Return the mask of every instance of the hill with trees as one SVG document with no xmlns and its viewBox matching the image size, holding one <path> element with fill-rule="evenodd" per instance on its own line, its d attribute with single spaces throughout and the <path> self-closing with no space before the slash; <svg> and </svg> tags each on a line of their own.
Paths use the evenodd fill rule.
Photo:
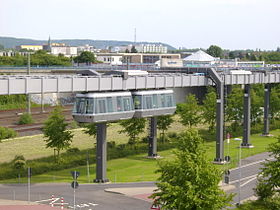
<svg viewBox="0 0 280 210">
<path fill-rule="evenodd" d="M 64 43 L 68 45 L 75 46 L 80 46 L 88 44 L 93 46 L 99 49 L 106 49 L 107 47 L 133 44 L 135 43 L 131 41 L 127 41 L 107 40 L 102 40 L 82 39 L 55 39 L 50 41 L 57 43 Z M 49 40 L 38 40 L 21 38 L 7 37 L 0 37 L 0 45 L 2 45 L 6 48 L 15 48 L 15 46 L 26 44 L 32 44 L 36 45 L 36 44 L 40 45 L 47 44 Z M 167 46 L 168 50 L 175 50 L 175 48 L 170 45 L 164 43 L 158 42 L 137 42 L 137 44 L 161 44 L 165 46 Z"/>
</svg>

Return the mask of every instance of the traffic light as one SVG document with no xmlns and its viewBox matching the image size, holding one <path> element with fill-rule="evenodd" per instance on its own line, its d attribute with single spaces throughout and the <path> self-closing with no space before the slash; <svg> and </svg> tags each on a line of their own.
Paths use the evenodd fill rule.
<svg viewBox="0 0 280 210">
<path fill-rule="evenodd" d="M 73 189 L 77 189 L 79 187 L 79 183 L 77 181 L 78 176 L 79 178 L 80 172 L 75 171 L 71 171 L 71 174 L 74 180 L 71 184 L 71 186 Z"/>
</svg>

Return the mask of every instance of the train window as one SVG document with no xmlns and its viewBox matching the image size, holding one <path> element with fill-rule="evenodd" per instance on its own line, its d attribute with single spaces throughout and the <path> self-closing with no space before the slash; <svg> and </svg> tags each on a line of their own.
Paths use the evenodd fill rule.
<svg viewBox="0 0 280 210">
<path fill-rule="evenodd" d="M 107 112 L 113 112 L 113 108 L 112 97 L 109 97 L 105 100 L 107 100 Z"/>
<path fill-rule="evenodd" d="M 106 112 L 106 108 L 105 99 L 99 99 L 97 100 L 98 108 L 98 113 L 105 113 Z"/>
<path fill-rule="evenodd" d="M 79 98 L 81 99 L 77 100 L 77 113 L 84 113 L 85 107 L 85 98 Z"/>
<path fill-rule="evenodd" d="M 153 97 L 153 108 L 158 108 L 158 102 L 157 98 L 158 98 L 156 94 L 154 94 Z"/>
<path fill-rule="evenodd" d="M 142 107 L 142 96 L 134 96 L 134 103 L 135 109 L 141 109 Z"/>
<path fill-rule="evenodd" d="M 93 114 L 94 108 L 94 100 L 92 99 L 87 99 L 87 104 L 86 113 L 89 114 Z"/>
<path fill-rule="evenodd" d="M 167 107 L 172 107 L 173 106 L 173 102 L 172 97 L 171 95 L 166 95 L 166 103 Z"/>
<path fill-rule="evenodd" d="M 131 105 L 130 98 L 128 97 L 124 97 L 123 99 L 123 103 L 124 111 L 130 111 L 131 109 Z"/>
<path fill-rule="evenodd" d="M 117 109 L 118 113 L 119 111 L 123 111 L 122 100 L 122 99 L 119 95 L 117 98 Z"/>
<path fill-rule="evenodd" d="M 160 97 L 160 106 L 163 107 L 161 108 L 166 107 L 165 98 L 165 94 L 161 94 Z"/>
<path fill-rule="evenodd" d="M 144 97 L 146 102 L 146 109 L 152 109 L 153 107 L 152 98 L 153 97 L 149 95 Z"/>
</svg>

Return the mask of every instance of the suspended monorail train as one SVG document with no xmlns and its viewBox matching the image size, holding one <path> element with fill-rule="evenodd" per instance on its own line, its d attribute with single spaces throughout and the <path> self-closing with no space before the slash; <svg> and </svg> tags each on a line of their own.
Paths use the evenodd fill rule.
<svg viewBox="0 0 280 210">
<path fill-rule="evenodd" d="M 127 91 L 123 92 L 101 92 L 93 93 L 77 94 L 72 114 L 74 119 L 78 122 L 87 123 L 94 123 L 109 122 L 133 118 L 133 117 L 137 118 L 150 117 L 164 115 L 169 115 L 174 113 L 176 109 L 176 105 L 174 99 L 174 94 L 172 90 L 145 90 L 141 91 L 135 91 L 131 92 Z"/>
</svg>

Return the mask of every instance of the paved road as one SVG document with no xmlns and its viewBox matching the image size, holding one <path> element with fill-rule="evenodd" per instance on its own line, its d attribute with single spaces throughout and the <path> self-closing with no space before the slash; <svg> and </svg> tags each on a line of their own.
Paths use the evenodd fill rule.
<svg viewBox="0 0 280 210">
<path fill-rule="evenodd" d="M 261 166 L 262 168 L 262 163 L 264 163 L 266 159 L 271 159 L 271 157 L 269 157 L 269 153 L 260 153 L 262 154 L 255 155 L 242 160 L 241 174 L 240 185 L 240 199 L 241 201 L 249 198 L 253 196 L 254 194 L 254 190 L 252 189 L 256 186 L 257 176 L 257 175 L 260 171 Z M 240 173 L 239 168 L 235 168 L 230 170 L 230 184 L 235 185 L 235 189 L 228 191 L 231 192 L 236 193 L 236 197 L 235 195 L 233 204 L 239 202 L 239 179 Z"/>
<path fill-rule="evenodd" d="M 105 192 L 104 189 L 110 188 L 129 187 L 147 187 L 154 186 L 154 183 L 150 182 L 145 183 L 140 183 L 118 184 L 84 184 L 80 185 L 76 192 L 76 205 L 78 205 L 76 209 L 83 209 L 106 210 L 141 210 L 150 209 L 151 205 L 149 202 L 142 200 L 126 196 L 120 194 L 112 193 Z M 51 196 L 52 194 L 57 198 L 63 197 L 66 204 L 68 202 L 69 208 L 73 207 L 73 196 L 74 192 L 69 183 L 62 183 L 60 184 L 35 184 L 31 186 L 31 201 L 42 201 L 39 203 L 46 204 L 50 203 Z M 0 185 L 0 199 L 21 200 L 27 200 L 27 185 Z M 54 203 L 60 203 L 60 199 Z"/>
<path fill-rule="evenodd" d="M 76 191 L 76 201 L 77 209 L 108 210 L 141 210 L 150 209 L 151 203 L 147 202 L 147 201 L 119 194 L 105 192 L 104 189 L 112 188 L 153 187 L 155 186 L 153 182 L 144 182 L 142 183 L 134 183 L 112 184 L 82 184 Z M 40 203 L 47 204 L 51 202 L 50 199 L 52 194 L 57 198 L 64 197 L 64 202 L 68 204 L 69 208 L 73 208 L 73 190 L 70 186 L 70 183 L 61 183 L 59 184 L 33 184 L 31 187 L 31 201 L 40 201 Z M 262 162 L 269 157 L 268 153 L 262 153 L 242 160 L 241 177 L 241 190 L 240 201 L 244 200 L 253 196 L 253 189 L 256 183 L 256 176 L 260 169 Z M 27 185 L 0 185 L 0 199 L 19 200 L 27 200 Z M 226 192 L 232 192 L 237 194 L 234 199 L 233 203 L 238 202 L 239 169 L 231 169 L 230 180 L 230 184 L 236 187 Z M 59 200 L 54 203 L 60 203 Z"/>
</svg>

